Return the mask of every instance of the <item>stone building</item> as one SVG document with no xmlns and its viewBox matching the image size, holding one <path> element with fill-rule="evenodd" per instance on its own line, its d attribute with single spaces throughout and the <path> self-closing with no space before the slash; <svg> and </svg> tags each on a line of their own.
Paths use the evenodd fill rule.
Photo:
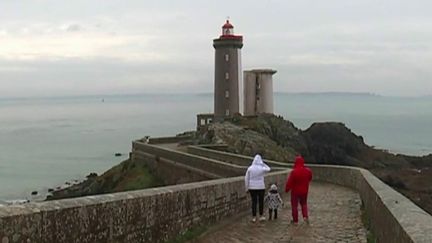
<svg viewBox="0 0 432 243">
<path fill-rule="evenodd" d="M 273 82 L 272 77 L 276 72 L 276 70 L 268 69 L 255 69 L 251 70 L 244 71 L 244 116 L 253 116 L 262 113 L 274 113 L 273 96 Z"/>
<path fill-rule="evenodd" d="M 219 38 L 213 40 L 213 45 L 215 49 L 215 70 L 214 93 L 214 120 L 219 121 L 232 116 L 237 113 L 240 113 L 241 91 L 241 49 L 243 45 L 243 37 L 240 35 L 235 35 L 233 30 L 234 28 L 228 19 L 222 27 L 222 33 Z"/>
</svg>

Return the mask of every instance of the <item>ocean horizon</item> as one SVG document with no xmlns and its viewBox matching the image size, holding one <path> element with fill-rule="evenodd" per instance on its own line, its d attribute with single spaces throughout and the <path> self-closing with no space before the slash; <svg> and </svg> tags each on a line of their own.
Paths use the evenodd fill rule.
<svg viewBox="0 0 432 243">
<path fill-rule="evenodd" d="M 0 201 L 20 199 L 33 199 L 32 191 L 42 192 L 75 180 L 82 180 L 91 172 L 101 173 L 127 158 L 133 140 L 148 136 L 168 136 L 195 129 L 196 113 L 211 113 L 213 109 L 213 93 L 175 94 L 167 93 L 163 94 L 96 95 L 57 97 L 0 98 L 0 167 Z M 274 93 L 275 113 L 292 122 L 301 129 L 306 129 L 314 122 L 336 121 L 342 122 L 355 133 L 362 136 L 367 144 L 392 152 L 419 156 L 432 153 L 432 108 L 432 97 L 391 97 L 365 93 L 345 93 L 330 92 L 326 93 Z M 114 153 L 123 153 L 123 157 L 116 157 Z"/>
</svg>

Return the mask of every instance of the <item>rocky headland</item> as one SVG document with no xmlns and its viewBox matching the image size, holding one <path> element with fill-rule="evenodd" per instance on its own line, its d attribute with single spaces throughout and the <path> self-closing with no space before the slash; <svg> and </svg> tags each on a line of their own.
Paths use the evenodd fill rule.
<svg viewBox="0 0 432 243">
<path fill-rule="evenodd" d="M 298 129 L 293 123 L 278 116 L 264 114 L 256 117 L 246 117 L 238 116 L 227 122 L 211 124 L 207 129 L 201 132 L 186 132 L 192 137 L 188 144 L 227 144 L 227 151 L 240 154 L 252 156 L 257 153 L 261 153 L 264 158 L 278 161 L 291 162 L 297 154 L 302 154 L 308 163 L 330 164 L 356 166 L 366 168 L 392 187 L 408 197 L 414 202 L 432 214 L 432 190 L 430 186 L 432 182 L 432 155 L 420 157 L 389 153 L 388 151 L 377 149 L 366 144 L 361 136 L 356 135 L 341 122 L 329 122 L 315 123 L 305 130 Z M 53 192 L 51 199 L 97 194 L 135 189 L 139 189 L 162 185 L 162 180 L 151 174 L 145 166 L 127 160 L 105 172 L 102 176 L 90 176 L 86 181 L 63 190 Z"/>
<path fill-rule="evenodd" d="M 264 158 L 281 161 L 292 162 L 295 154 L 302 154 L 306 159 L 308 163 L 345 165 L 365 168 L 369 170 L 386 183 L 409 198 L 432 215 L 432 158 L 432 154 L 425 156 L 409 156 L 401 154 L 394 154 L 385 150 L 381 150 L 365 144 L 363 137 L 355 134 L 341 122 L 321 122 L 312 124 L 307 130 L 297 129 L 292 122 L 283 119 L 283 117 L 263 114 L 252 118 L 238 116 L 230 122 L 212 124 L 205 133 L 197 134 L 201 143 L 227 143 L 229 151 L 245 155 L 253 156 L 255 152 L 261 153 Z"/>
</svg>

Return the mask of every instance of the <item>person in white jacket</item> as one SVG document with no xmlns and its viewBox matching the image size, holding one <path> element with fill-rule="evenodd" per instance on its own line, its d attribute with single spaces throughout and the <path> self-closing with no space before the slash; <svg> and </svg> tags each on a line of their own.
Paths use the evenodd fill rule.
<svg viewBox="0 0 432 243">
<path fill-rule="evenodd" d="M 260 217 L 259 221 L 265 220 L 265 217 L 263 215 L 264 200 L 265 188 L 264 177 L 266 173 L 270 171 L 270 167 L 265 164 L 258 153 L 254 158 L 252 164 L 248 168 L 245 175 L 245 185 L 246 191 L 250 193 L 252 202 L 252 221 L 256 223 L 257 205 L 258 203 Z"/>
</svg>

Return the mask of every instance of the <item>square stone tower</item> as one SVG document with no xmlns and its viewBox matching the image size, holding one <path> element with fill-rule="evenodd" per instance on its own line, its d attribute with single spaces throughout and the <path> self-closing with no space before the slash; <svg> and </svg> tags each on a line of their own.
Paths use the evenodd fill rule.
<svg viewBox="0 0 432 243">
<path fill-rule="evenodd" d="M 255 69 L 251 70 L 244 71 L 244 116 L 253 116 L 257 115 L 261 113 L 268 113 L 273 114 L 274 110 L 273 103 L 273 81 L 272 77 L 276 72 L 276 70 L 268 69 Z"/>
</svg>

